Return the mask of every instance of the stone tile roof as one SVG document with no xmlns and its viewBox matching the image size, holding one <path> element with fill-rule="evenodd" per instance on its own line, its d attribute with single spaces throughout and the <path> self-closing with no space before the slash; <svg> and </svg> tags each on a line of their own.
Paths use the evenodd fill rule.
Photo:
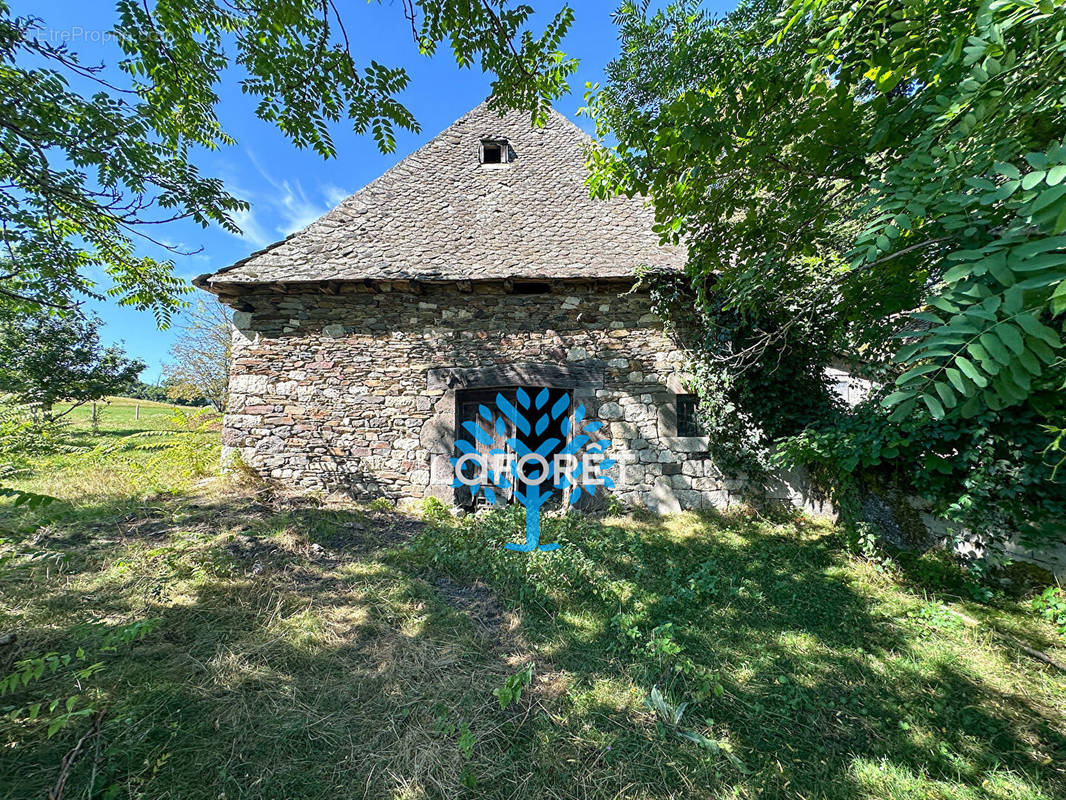
<svg viewBox="0 0 1066 800">
<path fill-rule="evenodd" d="M 482 104 L 381 176 L 304 229 L 224 269 L 196 280 L 204 288 L 235 284 L 369 280 L 411 280 L 436 281 L 523 278 L 605 278 L 630 276 L 639 265 L 659 269 L 682 268 L 687 257 L 683 248 L 662 247 L 652 229 L 653 213 L 640 198 L 590 199 L 585 184 L 584 149 L 593 140 L 561 114 L 553 111 L 546 127 L 532 130 L 526 114 L 510 113 L 502 118 Z M 514 161 L 505 165 L 479 164 L 479 145 L 483 139 L 507 139 Z"/>
</svg>

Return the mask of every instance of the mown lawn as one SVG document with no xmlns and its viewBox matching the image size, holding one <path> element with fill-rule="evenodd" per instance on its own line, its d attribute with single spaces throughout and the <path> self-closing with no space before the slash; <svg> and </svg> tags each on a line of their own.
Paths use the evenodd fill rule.
<svg viewBox="0 0 1066 800">
<path fill-rule="evenodd" d="M 544 538 L 562 541 L 560 551 L 531 555 L 504 551 L 503 541 L 522 539 L 522 517 L 508 511 L 455 520 L 436 509 L 410 515 L 385 507 L 284 500 L 269 488 L 233 477 L 204 480 L 187 449 L 148 456 L 130 443 L 112 455 L 81 463 L 76 455 L 51 455 L 30 463 L 20 485 L 66 498 L 42 510 L 0 505 L 0 633 L 15 631 L 17 640 L 0 648 L 0 676 L 18 672 L 20 662 L 54 652 L 56 668 L 0 698 L 0 798 L 43 798 L 65 775 L 65 798 L 617 798 L 1057 798 L 1066 796 L 1066 675 L 1027 656 L 1004 633 L 1066 662 L 1064 640 L 1026 602 L 1031 587 L 1018 578 L 987 594 L 936 555 L 878 564 L 846 554 L 831 526 L 804 520 L 770 521 L 748 513 L 586 519 L 575 514 L 546 520 Z M 212 433 L 187 434 L 214 457 Z"/>
</svg>

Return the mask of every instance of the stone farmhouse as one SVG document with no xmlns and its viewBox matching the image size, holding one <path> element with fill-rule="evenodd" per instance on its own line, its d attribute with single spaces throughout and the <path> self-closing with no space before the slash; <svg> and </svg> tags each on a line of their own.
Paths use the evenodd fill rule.
<svg viewBox="0 0 1066 800">
<path fill-rule="evenodd" d="M 533 130 L 525 114 L 498 115 L 483 104 L 307 228 L 195 282 L 235 309 L 229 407 L 224 424 L 223 444 L 257 471 L 291 486 L 345 493 L 360 498 L 415 499 L 432 496 L 451 504 L 471 504 L 470 491 L 452 486 L 456 433 L 488 397 L 544 386 L 605 423 L 600 433 L 612 440 L 614 495 L 623 501 L 665 511 L 726 505 L 740 485 L 717 471 L 695 422 L 695 398 L 685 391 L 686 358 L 651 311 L 648 293 L 633 290 L 637 268 L 680 270 L 687 259 L 684 250 L 659 245 L 651 210 L 639 199 L 590 200 L 586 186 L 585 151 L 592 140 L 562 115 L 553 112 L 547 126 Z"/>
</svg>

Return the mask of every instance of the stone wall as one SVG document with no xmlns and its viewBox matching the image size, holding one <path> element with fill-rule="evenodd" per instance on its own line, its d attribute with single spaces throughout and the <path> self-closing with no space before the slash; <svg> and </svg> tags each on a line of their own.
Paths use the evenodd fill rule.
<svg viewBox="0 0 1066 800">
<path fill-rule="evenodd" d="M 619 499 L 662 511 L 727 505 L 744 485 L 721 474 L 708 456 L 706 438 L 676 436 L 675 401 L 686 359 L 664 333 L 644 294 L 625 293 L 628 283 L 555 283 L 548 293 L 515 293 L 508 284 L 474 282 L 464 285 L 430 285 L 413 292 L 412 287 L 344 285 L 327 294 L 314 287 L 246 295 L 234 317 L 234 355 L 223 443 L 257 470 L 295 488 L 317 488 L 361 497 L 418 498 L 434 495 L 450 503 L 456 393 L 466 388 L 547 383 L 570 389 L 592 417 L 604 421 L 618 465 L 611 470 Z M 775 491 L 781 498 L 801 499 L 786 480 Z"/>
</svg>

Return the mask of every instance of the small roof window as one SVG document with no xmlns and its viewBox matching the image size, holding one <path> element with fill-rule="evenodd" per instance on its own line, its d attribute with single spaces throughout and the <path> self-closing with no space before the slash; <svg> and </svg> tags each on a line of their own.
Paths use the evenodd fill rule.
<svg viewBox="0 0 1066 800">
<path fill-rule="evenodd" d="M 479 162 L 482 164 L 505 164 L 510 162 L 510 150 L 509 143 L 504 139 L 485 139 L 481 141 L 479 149 Z"/>
</svg>

